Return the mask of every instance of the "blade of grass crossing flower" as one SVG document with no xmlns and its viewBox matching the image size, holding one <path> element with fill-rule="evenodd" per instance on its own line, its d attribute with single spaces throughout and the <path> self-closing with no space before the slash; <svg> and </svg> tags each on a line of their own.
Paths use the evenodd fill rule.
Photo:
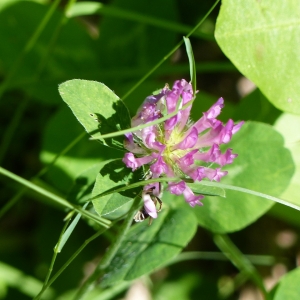
<svg viewBox="0 0 300 300">
<path fill-rule="evenodd" d="M 190 70 L 190 76 L 193 89 L 194 95 L 196 91 L 196 67 L 193 52 L 191 44 L 189 38 L 183 37 L 186 49 L 187 55 L 188 55 Z"/>
<path fill-rule="evenodd" d="M 297 205 L 281 199 L 270 195 L 259 192 L 252 190 L 236 186 L 214 182 L 204 181 L 200 181 L 202 182 L 196 182 L 198 183 L 193 185 L 201 185 L 214 186 L 219 187 L 225 189 L 237 191 L 244 193 L 249 194 L 263 198 L 276 202 L 295 209 L 299 211 L 300 211 L 300 206 Z"/>
</svg>

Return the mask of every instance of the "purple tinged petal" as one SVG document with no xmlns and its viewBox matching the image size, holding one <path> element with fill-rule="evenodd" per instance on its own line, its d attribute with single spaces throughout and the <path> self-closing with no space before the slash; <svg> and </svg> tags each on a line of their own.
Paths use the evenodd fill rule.
<svg viewBox="0 0 300 300">
<path fill-rule="evenodd" d="M 215 119 L 221 112 L 221 110 L 224 106 L 224 100 L 221 96 L 221 98 L 219 98 L 217 102 L 211 106 L 211 108 L 205 113 L 204 114 L 206 115 L 207 119 Z"/>
<path fill-rule="evenodd" d="M 127 133 L 126 135 L 125 133 L 124 147 L 129 151 L 136 154 L 146 154 L 145 150 L 138 145 L 138 144 L 134 142 L 133 138 L 133 134 L 131 133 Z"/>
<path fill-rule="evenodd" d="M 186 187 L 186 183 L 183 181 L 182 181 L 178 183 L 174 182 L 169 182 L 168 185 L 168 190 L 173 194 L 177 195 L 181 195 L 184 191 Z"/>
<path fill-rule="evenodd" d="M 150 169 L 153 174 L 153 178 L 157 178 L 162 174 L 167 174 L 168 172 L 168 167 L 166 163 L 163 160 L 161 156 L 159 156 L 156 162 L 150 166 Z"/>
<path fill-rule="evenodd" d="M 235 158 L 239 155 L 238 154 L 234 154 L 232 153 L 232 149 L 227 149 L 226 152 L 218 157 L 215 162 L 221 166 L 228 165 L 226 164 L 231 164 L 233 162 L 234 158 Z"/>
<path fill-rule="evenodd" d="M 140 158 L 135 158 L 135 156 L 131 153 L 126 153 L 124 156 L 124 158 L 122 160 L 128 168 L 132 168 L 133 172 L 134 171 L 141 166 L 145 164 L 147 164 L 153 160 L 153 157 L 151 156 L 147 156 Z"/>
<path fill-rule="evenodd" d="M 227 143 L 231 140 L 234 123 L 232 119 L 229 119 L 227 123 L 224 127 L 220 135 L 220 144 L 223 143 Z"/>
<path fill-rule="evenodd" d="M 203 117 L 200 118 L 194 125 L 197 129 L 199 133 L 205 130 L 205 129 L 213 127 L 217 121 L 215 118 L 220 114 L 221 110 L 224 106 L 224 102 L 223 98 L 219 98 L 217 102 L 211 106 L 207 112 L 203 113 Z"/>
<path fill-rule="evenodd" d="M 218 182 L 219 182 L 222 177 L 227 175 L 228 173 L 228 171 L 221 171 L 221 169 L 219 168 L 216 169 L 216 174 L 214 178 L 212 179 L 214 180 Z"/>
<path fill-rule="evenodd" d="M 198 151 L 198 149 L 194 149 L 196 150 L 191 151 L 181 158 L 180 159 L 178 163 L 179 163 L 182 168 L 185 167 L 190 166 L 194 164 L 194 156 Z"/>
<path fill-rule="evenodd" d="M 183 141 L 182 141 L 176 145 L 172 147 L 172 150 L 180 149 L 183 150 L 191 148 L 193 148 L 197 142 L 198 138 L 198 133 L 197 129 L 193 127 L 189 134 L 186 136 L 185 136 Z"/>
<path fill-rule="evenodd" d="M 213 144 L 209 151 L 202 153 L 198 152 L 194 155 L 194 159 L 196 160 L 200 160 L 206 162 L 216 162 L 219 157 L 221 154 L 221 152 L 219 147 L 217 144 Z"/>
<path fill-rule="evenodd" d="M 166 120 L 164 126 L 165 130 L 173 130 L 176 125 L 177 124 L 180 117 L 179 113 L 174 116 Z"/>
<path fill-rule="evenodd" d="M 152 128 L 148 127 L 142 130 L 142 138 L 145 145 L 150 149 L 156 150 L 161 153 L 165 148 L 166 146 L 157 141 L 156 140 L 156 131 L 154 126 L 152 126 L 150 127 Z"/>
<path fill-rule="evenodd" d="M 193 206 L 198 205 L 202 206 L 204 204 L 199 201 L 205 197 L 202 195 L 198 195 L 197 197 L 187 185 L 184 191 L 183 194 L 185 198 L 186 202 L 188 202 L 191 207 L 195 207 Z"/>
<path fill-rule="evenodd" d="M 168 92 L 165 98 L 166 100 L 166 104 L 168 113 L 171 113 L 175 111 L 180 94 L 175 90 L 170 90 L 172 91 Z"/>
<path fill-rule="evenodd" d="M 157 212 L 156 207 L 150 195 L 144 193 L 142 196 L 144 203 L 144 208 L 148 215 L 153 218 L 157 218 Z"/>
<path fill-rule="evenodd" d="M 207 177 L 205 170 L 207 168 L 203 167 L 198 167 L 194 169 L 193 169 L 189 174 L 192 179 L 196 181 L 200 181 L 204 178 Z"/>
<path fill-rule="evenodd" d="M 234 134 L 238 131 L 239 131 L 241 127 L 244 123 L 244 121 L 239 122 L 238 124 L 234 125 L 233 129 L 232 130 L 232 134 Z"/>
<path fill-rule="evenodd" d="M 206 177 L 211 181 L 217 181 L 219 182 L 222 177 L 228 174 L 228 172 L 226 171 L 221 171 L 221 169 L 219 168 L 214 169 L 210 168 L 204 168 L 205 174 Z"/>
</svg>

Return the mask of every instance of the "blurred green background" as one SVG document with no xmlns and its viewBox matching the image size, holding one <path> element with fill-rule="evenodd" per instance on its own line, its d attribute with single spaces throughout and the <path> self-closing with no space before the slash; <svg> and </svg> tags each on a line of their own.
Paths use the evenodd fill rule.
<svg viewBox="0 0 300 300">
<path fill-rule="evenodd" d="M 0 8 L 0 165 L 27 179 L 31 179 L 82 133 L 83 129 L 58 95 L 58 84 L 76 78 L 99 81 L 111 88 L 126 103 L 132 114 L 148 94 L 181 78 L 189 79 L 189 67 L 187 55 L 183 46 L 168 59 L 146 80 L 130 94 L 125 94 L 188 33 L 213 5 L 215 1 L 172 0 L 158 1 L 134 0 L 96 1 L 91 2 L 77 1 L 77 5 L 68 10 L 68 1 L 43 1 L 1 0 Z M 31 299 L 38 292 L 47 272 L 55 245 L 62 228 L 65 211 L 37 193 L 28 191 L 21 197 L 15 197 L 22 187 L 4 176 L 0 176 L 0 206 L 0 299 Z M 219 4 L 191 38 L 197 69 L 197 87 L 200 91 L 191 116 L 197 118 L 222 95 L 226 104 L 220 119 L 253 120 L 273 124 L 280 114 L 250 81 L 243 77 L 224 55 L 214 39 L 215 24 L 219 9 Z M 188 247 L 188 251 L 205 251 L 204 259 L 178 263 L 153 274 L 151 284 L 146 280 L 140 282 L 151 291 L 153 299 L 200 299 L 235 299 L 242 299 L 243 293 L 257 293 L 246 279 L 236 277 L 237 269 L 220 255 L 213 254 L 218 251 L 208 230 L 200 228 Z M 248 227 L 230 236 L 242 252 L 246 254 L 271 256 L 256 261 L 260 274 L 270 282 L 299 263 L 299 235 L 300 219 L 296 211 L 276 204 L 271 211 Z M 57 161 L 46 173 L 34 178 L 33 182 L 63 197 L 67 197 L 76 177 L 88 167 L 103 160 L 122 156 L 120 152 L 105 148 L 85 135 L 72 149 L 62 156 Z M 113 229 L 87 247 L 54 284 L 48 299 L 58 299 L 57 296 L 77 287 L 93 265 L 101 256 L 115 233 Z M 63 264 L 94 231 L 84 220 L 77 227 L 58 259 L 55 268 Z M 126 287 L 115 298 L 125 297 Z"/>
</svg>

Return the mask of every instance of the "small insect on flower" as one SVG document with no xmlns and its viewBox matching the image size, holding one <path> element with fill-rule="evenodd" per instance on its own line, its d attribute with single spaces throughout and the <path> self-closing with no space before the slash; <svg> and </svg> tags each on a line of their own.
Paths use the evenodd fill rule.
<svg viewBox="0 0 300 300">
<path fill-rule="evenodd" d="M 158 178 L 178 178 L 178 181 L 167 182 L 169 192 L 175 195 L 183 195 L 187 203 L 192 207 L 202 204 L 203 195 L 195 195 L 191 188 L 186 184 L 187 179 L 193 182 L 203 180 L 218 181 L 229 172 L 221 169 L 226 165 L 231 164 L 238 155 L 233 153 L 231 148 L 222 153 L 220 146 L 229 142 L 234 134 L 239 131 L 244 122 L 235 123 L 230 119 L 225 125 L 217 118 L 224 106 L 224 100 L 220 97 L 195 123 L 190 118 L 190 112 L 196 96 L 190 83 L 183 79 L 175 82 L 171 90 L 168 85 L 153 95 L 148 96 L 131 121 L 131 127 L 137 127 L 155 121 L 172 113 L 172 116 L 161 122 L 137 129 L 125 135 L 124 147 L 129 151 L 124 155 L 123 162 L 134 171 L 142 166 L 146 178 L 154 180 L 143 188 L 142 196 L 144 206 L 135 217 L 135 221 L 139 222 L 149 217 L 153 219 L 157 218 L 157 212 L 161 210 L 162 203 L 160 199 L 162 195 L 162 185 L 154 181 Z"/>
<path fill-rule="evenodd" d="M 143 194 L 144 204 L 146 200 L 150 202 L 150 206 L 148 203 L 148 207 L 151 206 L 152 210 L 154 212 L 152 203 L 153 205 L 154 203 L 154 208 L 156 212 L 160 212 L 162 208 L 162 202 L 160 199 L 160 198 L 153 194 L 153 189 L 154 191 L 155 187 L 152 187 L 145 191 L 143 191 Z M 153 212 L 147 211 L 146 205 L 144 205 L 136 214 L 134 217 L 134 221 L 137 222 L 141 222 L 148 218 L 149 218 L 149 225 L 151 225 L 153 218 Z M 159 208 L 158 209 L 156 208 L 157 204 L 159 204 Z M 147 200 L 144 199 L 146 198 Z"/>
</svg>

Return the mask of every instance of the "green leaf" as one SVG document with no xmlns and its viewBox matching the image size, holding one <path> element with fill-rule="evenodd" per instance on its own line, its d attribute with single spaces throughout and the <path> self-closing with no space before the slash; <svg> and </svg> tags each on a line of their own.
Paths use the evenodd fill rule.
<svg viewBox="0 0 300 300">
<path fill-rule="evenodd" d="M 294 171 L 294 166 L 290 152 L 283 145 L 283 140 L 280 134 L 274 130 L 271 126 L 261 123 L 253 122 L 248 122 L 243 125 L 241 129 L 233 138 L 228 147 L 233 149 L 233 152 L 239 155 L 232 164 L 223 168 L 224 170 L 228 170 L 228 175 L 222 178 L 221 183 L 233 185 L 253 190 L 274 196 L 280 196 L 288 185 Z M 197 216 L 199 224 L 215 232 L 225 233 L 239 230 L 250 224 L 266 212 L 274 203 L 274 202 L 259 198 L 253 195 L 241 193 L 236 191 L 226 190 L 226 199 L 217 197 L 205 197 L 203 200 L 204 205 L 193 209 Z"/>
<path fill-rule="evenodd" d="M 153 222 L 151 226 L 148 226 L 148 222 L 144 222 L 134 225 L 131 229 L 126 238 L 112 262 L 107 272 L 103 277 L 102 286 L 112 285 L 122 280 L 132 280 L 141 276 L 147 274 L 164 265 L 178 254 L 186 245 L 194 235 L 197 227 L 197 222 L 193 214 L 185 204 L 175 209 L 170 209 L 165 208 Z"/>
<path fill-rule="evenodd" d="M 299 81 L 300 73 L 299 65 L 300 61 L 300 43 L 299 0 L 281 1 L 277 1 L 267 0 L 263 1 L 223 0 L 219 16 L 217 21 L 215 34 L 217 42 L 225 54 L 242 73 L 257 85 L 262 92 L 276 107 L 284 111 L 300 114 L 300 98 L 299 91 L 300 85 Z"/>
<path fill-rule="evenodd" d="M 112 91 L 102 83 L 91 81 L 76 79 L 65 82 L 59 86 L 59 91 L 62 98 L 67 103 L 78 120 L 84 127 L 89 134 L 94 138 L 102 134 L 109 133 L 120 130 L 130 128 L 131 121 L 128 110 L 124 104 L 114 92 Z M 119 137 L 119 138 L 103 141 L 104 144 L 122 149 L 123 149 L 123 137 Z"/>
<path fill-rule="evenodd" d="M 299 286 L 300 278 L 300 268 L 298 268 L 288 273 L 283 277 L 281 279 L 273 291 L 275 294 L 273 300 L 281 300 L 285 299 L 290 300 L 297 300 L 299 299 L 300 291 L 300 284 Z"/>
<path fill-rule="evenodd" d="M 127 190 L 123 192 L 110 194 L 105 196 L 100 197 L 101 194 L 109 190 L 113 190 L 132 183 L 136 182 L 142 177 L 139 171 L 134 172 L 130 169 L 125 166 L 121 159 L 117 159 L 107 163 L 101 168 L 97 176 L 95 185 L 93 189 L 92 194 L 93 204 L 96 211 L 100 216 L 107 215 L 115 211 L 125 205 L 130 201 L 136 196 L 140 189 L 140 188 L 133 189 Z"/>
<path fill-rule="evenodd" d="M 193 52 L 191 44 L 189 38 L 183 37 L 186 48 L 187 53 L 189 61 L 190 71 L 190 79 L 192 83 L 193 88 L 193 92 L 195 93 L 197 88 L 196 77 L 196 67 Z"/>
<path fill-rule="evenodd" d="M 275 124 L 275 128 L 283 135 L 285 143 L 285 147 L 289 149 L 292 155 L 295 165 L 296 170 L 292 178 L 288 187 L 282 195 L 281 197 L 295 204 L 300 205 L 299 193 L 300 187 L 300 155 L 299 157 L 300 149 L 300 117 L 292 114 L 285 113 L 281 115 Z"/>
<path fill-rule="evenodd" d="M 73 203 L 83 203 L 89 201 L 91 197 L 93 188 L 99 171 L 107 161 L 105 161 L 94 165 L 87 169 L 82 172 L 75 180 L 75 182 L 68 195 L 67 200 Z"/>
</svg>

